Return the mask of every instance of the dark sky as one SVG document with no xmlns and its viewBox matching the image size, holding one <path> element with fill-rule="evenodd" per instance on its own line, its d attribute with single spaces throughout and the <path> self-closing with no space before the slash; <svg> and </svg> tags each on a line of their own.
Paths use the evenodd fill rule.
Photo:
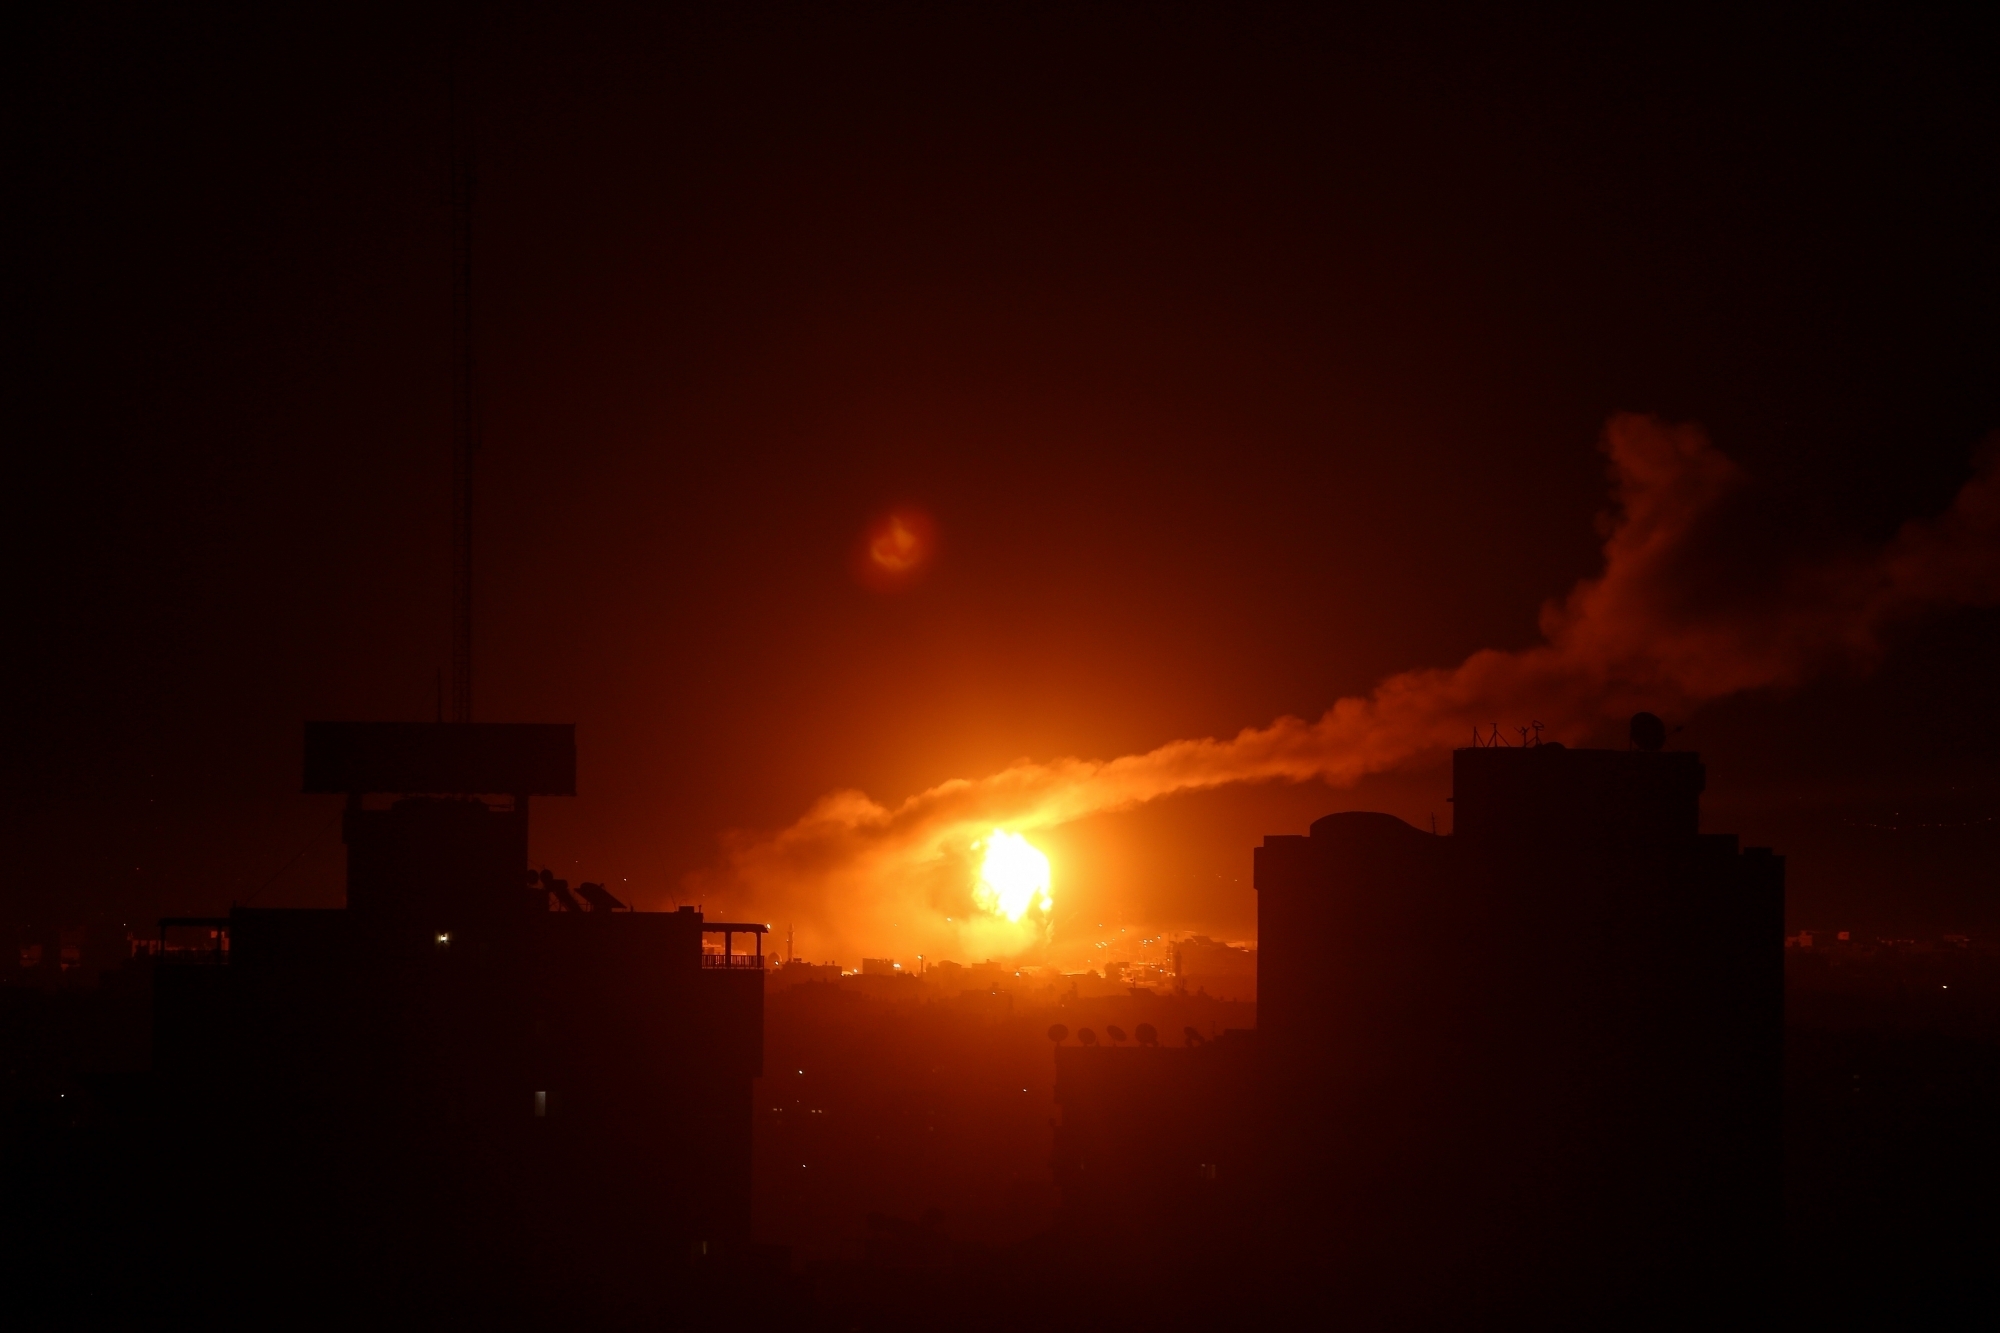
<svg viewBox="0 0 2000 1333">
<path fill-rule="evenodd" d="M 536 857 L 664 906 L 731 829 L 775 829 L 843 785 L 887 801 L 1025 758 L 1106 757 L 1320 711 L 1390 673 L 1535 641 L 1537 607 L 1597 569 L 1605 419 L 1621 410 L 1698 423 L 1760 482 L 1774 551 L 1839 553 L 1946 508 L 1999 417 L 2000 54 L 1984 33 L 1890 10 L 1555 20 L 1417 10 L 1370 29 L 1314 6 L 760 9 L 690 11 L 499 7 L 460 23 L 478 156 L 477 319 L 485 430 L 478 494 L 478 717 L 579 723 L 583 794 L 537 807 Z M 37 911 L 153 913 L 338 901 L 337 801 L 296 795 L 303 718 L 430 718 L 447 645 L 449 469 L 448 17 L 408 8 L 63 6 L 39 8 L 9 41 L 16 389 L 8 436 L 13 650 L 7 703 L 9 892 Z M 2000 929 L 2000 613 L 1968 609 L 1904 627 L 1884 666 L 1669 718 L 1710 761 L 1708 823 L 1791 855 L 1791 924 L 1898 932 Z M 1339 807 L 1445 816 L 1445 759 L 1350 790 L 1260 785 L 1177 799 L 1050 834 L 1066 905 L 1131 927 L 1253 931 L 1249 846 Z M 868 521 L 897 504 L 933 515 L 942 546 L 920 584 L 889 596 L 856 584 L 848 557 Z"/>
</svg>

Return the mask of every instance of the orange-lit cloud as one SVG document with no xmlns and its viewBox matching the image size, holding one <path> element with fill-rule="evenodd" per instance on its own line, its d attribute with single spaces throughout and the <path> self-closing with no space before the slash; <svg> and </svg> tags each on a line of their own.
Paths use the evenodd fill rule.
<svg viewBox="0 0 2000 1333">
<path fill-rule="evenodd" d="M 1802 565 L 1760 547 L 1758 517 L 1743 503 L 1747 478 L 1697 428 L 1620 415 L 1608 424 L 1601 445 L 1611 461 L 1614 511 L 1604 519 L 1603 569 L 1541 610 L 1542 643 L 1519 652 L 1481 650 L 1454 667 L 1410 671 L 1387 678 L 1367 695 L 1340 699 L 1315 721 L 1286 717 L 1227 739 L 1184 739 L 1121 758 L 1022 762 L 981 778 L 948 780 L 892 806 L 850 789 L 826 794 L 790 827 L 772 835 L 732 835 L 720 877 L 763 911 L 783 911 L 829 951 L 893 948 L 984 956 L 1030 946 L 1034 934 L 970 909 L 977 875 L 972 848 L 998 828 L 1027 833 L 1172 795 L 1240 782 L 1317 780 L 1340 786 L 1467 742 L 1474 724 L 1543 721 L 1551 738 L 1577 739 L 1641 708 L 1682 715 L 1703 702 L 1750 689 L 1790 686 L 1829 666 L 1871 666 L 1891 625 L 1938 606 L 2000 604 L 2000 457 L 1991 452 L 1944 516 L 1907 525 L 1886 547 Z"/>
<path fill-rule="evenodd" d="M 907 586 L 923 573 L 935 555 L 937 546 L 937 526 L 925 512 L 912 508 L 903 508 L 892 511 L 869 525 L 857 547 L 853 563 L 856 575 L 865 585 L 880 591 L 888 591 Z"/>
</svg>

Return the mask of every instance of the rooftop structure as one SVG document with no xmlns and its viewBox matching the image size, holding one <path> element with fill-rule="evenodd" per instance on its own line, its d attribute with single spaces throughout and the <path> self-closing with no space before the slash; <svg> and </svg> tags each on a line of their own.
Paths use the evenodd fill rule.
<svg viewBox="0 0 2000 1333">
<path fill-rule="evenodd" d="M 1637 1291 L 1663 1292 L 1691 1307 L 1776 1271 L 1778 1231 L 1783 858 L 1698 829 L 1704 770 L 1695 754 L 1534 746 L 1461 749 L 1454 757 L 1454 833 L 1439 837 L 1384 813 L 1346 812 L 1317 820 L 1306 836 L 1269 836 L 1254 854 L 1259 901 L 1258 1024 L 1229 1115 L 1214 1112 L 1217 1057 L 1198 1045 L 1146 1053 L 1065 1047 L 1057 1058 L 1066 1211 L 1087 1230 L 1096 1190 L 1089 1164 L 1126 1161 L 1124 1148 L 1180 1124 L 1172 1148 L 1132 1159 L 1155 1197 L 1164 1230 L 1202 1235 L 1267 1271 L 1318 1272 L 1361 1321 L 1600 1317 Z M 1201 1114 L 1127 1093 L 1136 1078 Z M 1186 1182 L 1208 1172 L 1249 1183 L 1195 1190 Z"/>
<path fill-rule="evenodd" d="M 687 1267 L 748 1237 L 751 1081 L 762 1071 L 763 924 L 707 921 L 692 907 L 662 914 L 629 910 L 605 889 L 529 872 L 529 798 L 575 791 L 572 727 L 313 724 L 307 728 L 306 789 L 346 796 L 347 906 L 324 910 L 238 908 L 212 924 L 227 940 L 204 957 L 224 965 L 159 968 L 155 1056 L 180 1135 L 176 1147 L 220 1162 L 221 1228 L 298 1291 L 299 1266 L 354 1265 L 339 1289 L 388 1280 L 436 1295 L 531 1304 L 571 1290 L 636 1311 L 669 1301 Z M 315 1235 L 316 1246 L 270 1245 L 291 1226 Z"/>
</svg>

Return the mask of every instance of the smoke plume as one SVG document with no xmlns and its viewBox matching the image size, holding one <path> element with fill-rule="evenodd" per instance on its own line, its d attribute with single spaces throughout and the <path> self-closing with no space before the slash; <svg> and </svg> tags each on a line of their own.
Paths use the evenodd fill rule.
<svg viewBox="0 0 2000 1333">
<path fill-rule="evenodd" d="M 1747 501 L 1747 477 L 1695 427 L 1622 414 L 1608 422 L 1601 446 L 1610 459 L 1613 509 L 1601 518 L 1603 569 L 1540 611 L 1541 644 L 1519 651 L 1481 650 L 1454 667 L 1410 671 L 1386 678 L 1368 695 L 1341 699 L 1316 720 L 1285 717 L 1226 739 L 1175 740 L 1140 755 L 1018 763 L 983 778 L 948 780 L 890 807 L 852 789 L 827 793 L 790 827 L 771 835 L 730 835 L 710 892 L 727 886 L 763 910 L 790 911 L 822 948 L 879 949 L 893 942 L 962 956 L 1005 956 L 1034 942 L 1025 929 L 982 918 L 970 902 L 971 844 L 997 827 L 1028 833 L 1173 795 L 1236 783 L 1279 780 L 1344 785 L 1468 741 L 1473 723 L 1540 720 L 1551 738 L 1579 738 L 1641 708 L 1683 715 L 1704 702 L 1746 690 L 1790 686 L 1829 668 L 1867 669 L 1881 656 L 1886 631 L 1932 607 L 2000 604 L 2000 453 L 1991 450 L 1946 514 L 1910 524 L 1878 550 L 1801 561 L 1770 550 L 1768 530 Z"/>
</svg>

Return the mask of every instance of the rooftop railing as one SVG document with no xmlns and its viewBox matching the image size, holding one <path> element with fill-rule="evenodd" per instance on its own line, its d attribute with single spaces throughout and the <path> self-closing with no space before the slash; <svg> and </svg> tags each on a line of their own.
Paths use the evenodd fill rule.
<svg viewBox="0 0 2000 1333">
<path fill-rule="evenodd" d="M 717 969 L 740 969 L 761 970 L 763 966 L 763 958 L 761 954 L 724 954 L 720 952 L 704 952 L 702 956 L 702 967 Z"/>
<path fill-rule="evenodd" d="M 770 927 L 762 923 L 704 921 L 700 927 L 704 936 L 722 935 L 722 948 L 711 950 L 704 945 L 701 964 L 704 968 L 761 970 L 763 966 L 762 946 L 763 936 Z M 755 953 L 738 953 L 734 948 L 734 937 L 741 933 L 754 937 Z"/>
</svg>

